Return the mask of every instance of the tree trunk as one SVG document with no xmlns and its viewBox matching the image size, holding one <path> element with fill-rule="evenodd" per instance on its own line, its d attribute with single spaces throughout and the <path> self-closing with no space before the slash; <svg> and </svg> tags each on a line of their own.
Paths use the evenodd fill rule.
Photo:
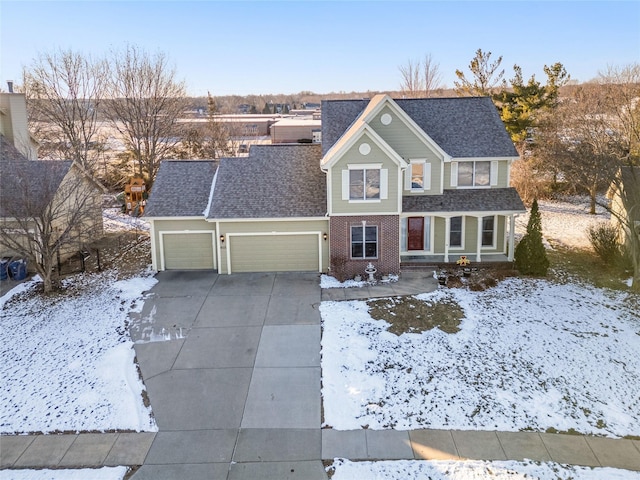
<svg viewBox="0 0 640 480">
<path fill-rule="evenodd" d="M 597 186 L 592 186 L 589 191 L 590 197 L 590 209 L 589 213 L 594 216 L 596 213 L 597 190 Z"/>
</svg>

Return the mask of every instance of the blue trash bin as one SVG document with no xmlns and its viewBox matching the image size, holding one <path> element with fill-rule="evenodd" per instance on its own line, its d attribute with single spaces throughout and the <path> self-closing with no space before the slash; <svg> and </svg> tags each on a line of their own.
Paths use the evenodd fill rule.
<svg viewBox="0 0 640 480">
<path fill-rule="evenodd" d="M 8 266 L 10 258 L 11 257 L 6 257 L 1 259 L 0 260 L 0 281 L 3 280 L 7 280 L 8 278 Z"/>
<path fill-rule="evenodd" d="M 16 281 L 20 281 L 25 279 L 27 275 L 27 262 L 23 258 L 19 260 L 11 261 L 8 266 L 9 274 L 12 279 Z"/>
</svg>

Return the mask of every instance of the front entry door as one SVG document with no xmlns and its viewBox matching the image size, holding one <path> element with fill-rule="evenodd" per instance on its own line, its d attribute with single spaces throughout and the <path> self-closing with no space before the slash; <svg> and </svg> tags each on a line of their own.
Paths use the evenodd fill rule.
<svg viewBox="0 0 640 480">
<path fill-rule="evenodd" d="M 408 250 L 424 250 L 424 217 L 408 217 L 408 237 L 407 246 Z"/>
</svg>

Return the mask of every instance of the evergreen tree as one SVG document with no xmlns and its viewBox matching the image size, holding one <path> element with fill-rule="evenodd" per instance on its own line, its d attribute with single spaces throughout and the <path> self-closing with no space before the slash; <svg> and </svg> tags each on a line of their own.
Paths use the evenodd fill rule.
<svg viewBox="0 0 640 480">
<path fill-rule="evenodd" d="M 262 111 L 262 114 L 269 114 L 274 113 L 271 110 L 270 106 L 268 102 L 266 102 L 264 107 Z"/>
<path fill-rule="evenodd" d="M 534 199 L 531 209 L 528 223 L 526 233 L 518 244 L 514 252 L 516 268 L 523 274 L 528 275 L 545 276 L 549 267 L 549 262 L 542 240 L 541 216 L 538 207 L 537 199 Z"/>
</svg>

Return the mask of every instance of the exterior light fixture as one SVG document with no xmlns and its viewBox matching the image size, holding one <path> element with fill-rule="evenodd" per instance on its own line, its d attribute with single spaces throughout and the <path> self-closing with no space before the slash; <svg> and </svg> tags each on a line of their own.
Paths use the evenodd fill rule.
<svg viewBox="0 0 640 480">
<path fill-rule="evenodd" d="M 220 239 L 221 244 L 224 244 L 225 240 L 225 236 L 224 235 L 220 235 L 219 239 Z"/>
<path fill-rule="evenodd" d="M 323 236 L 324 241 L 326 241 L 328 237 L 327 233 L 324 233 Z"/>
</svg>

